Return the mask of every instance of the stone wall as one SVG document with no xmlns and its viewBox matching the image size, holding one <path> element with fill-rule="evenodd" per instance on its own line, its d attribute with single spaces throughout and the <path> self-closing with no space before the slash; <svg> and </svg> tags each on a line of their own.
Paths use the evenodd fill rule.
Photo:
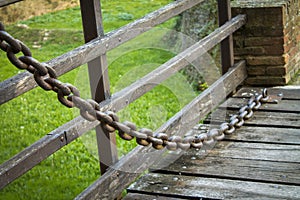
<svg viewBox="0 0 300 200">
<path fill-rule="evenodd" d="M 241 13 L 247 14 L 247 23 L 244 27 L 234 34 L 234 51 L 236 60 L 246 59 L 247 63 L 248 77 L 246 84 L 253 85 L 283 85 L 287 84 L 300 68 L 300 0 L 236 0 L 231 3 L 232 9 L 232 15 L 234 16 Z"/>
</svg>

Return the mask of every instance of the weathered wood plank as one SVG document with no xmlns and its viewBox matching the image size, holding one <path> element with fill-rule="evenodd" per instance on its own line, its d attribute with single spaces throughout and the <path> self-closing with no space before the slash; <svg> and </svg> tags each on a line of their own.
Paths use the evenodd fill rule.
<svg viewBox="0 0 300 200">
<path fill-rule="evenodd" d="M 296 185 L 300 186 L 300 172 L 299 163 L 290 163 L 280 162 L 243 159 L 228 158 L 220 157 L 212 157 L 208 156 L 204 158 L 196 156 L 191 152 L 186 154 L 185 154 L 179 159 L 175 162 L 170 165 L 160 169 L 157 167 L 159 170 L 154 172 L 169 174 L 181 174 L 193 176 L 213 177 L 236 180 L 247 180 L 259 182 L 281 183 L 282 184 Z"/>
<path fill-rule="evenodd" d="M 246 120 L 244 125 L 250 126 L 271 127 L 292 128 L 300 129 L 300 115 L 296 113 L 286 113 L 266 112 L 256 111 L 251 119 L 247 120 Z M 229 121 L 229 116 L 231 116 L 238 113 L 236 111 L 228 110 L 227 110 L 225 120 L 223 115 L 218 115 L 219 111 L 218 110 L 214 112 L 213 118 L 209 117 L 203 122 L 207 123 L 216 124 L 220 124 L 224 122 L 225 121 Z M 221 114 L 224 111 L 220 111 Z"/>
<path fill-rule="evenodd" d="M 276 144 L 254 143 L 249 143 L 231 142 L 223 141 L 216 144 L 213 149 L 209 151 L 209 156 L 213 156 L 227 158 L 245 159 L 254 160 L 261 160 L 279 162 L 291 162 L 300 163 L 300 145 L 286 145 Z M 204 153 L 200 151 L 194 156 L 200 155 L 200 156 Z"/>
<path fill-rule="evenodd" d="M 222 70 L 222 74 L 225 74 L 228 70 L 234 63 L 233 41 L 233 39 L 232 34 L 227 37 L 221 43 L 221 56 Z M 218 14 L 219 26 L 223 25 L 224 24 L 231 19 L 232 15 L 231 16 L 231 11 L 230 0 L 218 0 Z"/>
<path fill-rule="evenodd" d="M 124 188 L 125 188 L 141 174 L 145 170 L 160 158 L 167 151 L 165 150 L 156 151 L 148 147 L 141 147 L 139 146 L 122 158 L 114 165 L 99 179 L 79 195 L 76 199 L 101 199 L 110 198 L 112 199 L 118 196 Z M 231 93 L 246 77 L 245 69 L 245 65 L 238 65 L 223 76 L 210 87 L 202 93 L 195 99 L 156 131 L 157 132 L 164 132 L 170 135 L 175 133 L 180 136 L 184 134 L 202 118 L 203 118 L 223 100 L 222 98 L 211 98 L 220 95 L 219 89 L 224 89 L 225 96 Z"/>
<path fill-rule="evenodd" d="M 257 142 L 271 143 L 280 144 L 296 144 L 300 145 L 300 131 L 299 129 L 289 128 L 283 128 L 261 127 L 252 127 L 244 126 L 238 129 L 237 129 L 235 133 L 231 135 L 227 135 L 225 139 L 235 141 Z M 209 124 L 201 124 L 196 126 L 195 126 L 192 131 L 191 135 L 198 135 L 202 133 L 207 133 L 211 128 Z"/>
<path fill-rule="evenodd" d="M 90 42 L 83 45 L 51 60 L 45 63 L 51 66 L 56 70 L 58 76 L 62 75 L 104 54 L 108 51 L 124 43 L 149 30 L 153 27 L 171 18 L 196 5 L 202 2 L 204 0 L 177 0 L 149 14 L 144 17 L 122 27 L 105 35 L 105 37 L 95 39 Z M 0 83 L 0 104 L 4 103 L 36 87 L 37 86 L 31 74 L 26 72 L 24 72 L 4 81 Z"/>
<path fill-rule="evenodd" d="M 129 193 L 123 198 L 121 199 L 126 200 L 174 200 L 187 199 L 185 198 L 174 197 L 162 196 L 157 195 L 143 194 L 133 193 Z M 173 194 L 172 196 L 174 196 Z"/>
<path fill-rule="evenodd" d="M 92 98 L 97 102 L 100 102 L 110 97 L 110 86 L 108 74 L 108 66 L 106 54 L 104 54 L 88 62 L 89 80 Z M 80 5 L 85 42 L 87 43 L 94 39 L 98 37 L 104 37 L 104 32 L 101 9 L 101 4 L 99 0 L 80 0 Z M 115 133 L 109 132 L 101 127 L 101 124 L 95 128 L 96 132 L 98 151 L 100 166 L 101 173 L 104 174 L 108 166 L 114 163 L 118 160 L 118 156 L 116 144 L 116 138 Z M 106 140 L 102 138 L 108 138 Z"/>
<path fill-rule="evenodd" d="M 64 146 L 71 142 L 80 136 L 84 133 L 96 126 L 100 122 L 94 122 L 92 123 L 85 120 L 81 117 L 78 117 L 67 123 L 43 137 L 43 138 L 33 144 L 9 160 L 4 163 L 0 165 L 0 189 L 4 187 L 11 182 L 28 171 L 36 165 Z"/>
<path fill-rule="evenodd" d="M 155 173 L 151 173 L 146 175 L 129 187 L 129 191 L 151 193 L 156 196 L 160 194 L 167 195 L 173 194 L 180 197 L 200 199 L 200 198 L 223 199 L 300 199 L 299 186 L 291 186 L 287 185 L 263 183 L 234 180 L 211 178 L 174 175 L 168 175 Z"/>
<path fill-rule="evenodd" d="M 216 45 L 226 37 L 242 26 L 245 22 L 245 15 L 239 15 L 221 27 L 216 30 L 208 36 L 204 38 L 195 44 L 171 59 L 149 74 L 144 77 L 142 81 L 138 81 L 134 84 L 132 84 L 131 90 L 128 94 L 128 90 L 123 90 L 116 95 L 111 96 L 113 101 L 118 101 L 116 108 L 113 109 L 118 110 L 120 109 L 117 107 L 122 107 L 127 106 L 129 102 L 125 101 L 119 96 L 126 96 L 127 94 L 127 99 L 136 99 L 147 91 L 148 91 L 167 78 L 189 64 L 203 54 Z M 27 84 L 31 84 L 31 79 L 33 83 L 35 81 L 30 78 L 26 78 L 26 84 L 11 84 L 20 81 L 23 83 L 23 81 L 18 79 L 15 80 L 16 76 L 12 78 L 0 83 L 0 104 L 5 102 L 23 93 L 24 87 L 27 87 Z M 57 75 L 60 75 L 59 71 Z"/>
<path fill-rule="evenodd" d="M 284 86 L 280 87 L 276 87 L 268 88 L 269 95 L 270 94 L 275 95 L 283 95 L 283 99 L 298 100 L 300 100 L 300 87 L 298 86 Z M 254 87 L 242 87 L 237 93 L 232 96 L 235 97 L 245 97 L 247 98 L 255 94 L 256 93 L 261 93 L 261 90 L 264 88 Z"/>
<path fill-rule="evenodd" d="M 133 101 L 148 91 L 156 85 L 152 83 L 164 80 L 172 74 L 177 67 L 177 71 L 178 70 L 188 63 L 185 59 L 182 58 L 182 63 L 178 65 L 177 61 L 174 59 L 161 66 L 158 71 L 156 70 L 140 80 L 134 83 L 130 86 L 126 88 L 112 96 L 112 98 L 106 101 L 102 102 L 100 106 L 103 111 L 108 110 L 112 110 L 116 112 L 128 105 L 132 101 Z M 242 83 L 246 76 L 245 62 L 240 62 L 235 66 L 234 70 L 232 70 L 218 82 L 215 84 L 219 87 L 212 87 L 213 89 L 208 91 L 215 95 L 219 95 L 218 90 L 224 86 L 227 86 L 227 92 L 232 90 Z M 199 42 L 200 48 L 196 47 L 196 49 L 192 50 L 193 53 L 184 52 L 184 55 L 187 55 L 190 62 L 193 58 L 190 56 L 196 57 L 197 53 L 204 52 L 202 48 L 204 49 L 208 47 L 207 45 L 214 45 L 215 41 L 212 43 L 208 41 L 207 42 L 208 38 L 205 38 Z M 204 110 L 200 112 L 207 113 L 203 115 L 199 114 L 203 117 L 210 112 L 211 106 L 215 106 L 216 103 L 211 99 L 209 99 L 210 95 L 207 95 L 206 98 L 209 98 L 205 101 L 208 106 L 202 109 Z M 18 176 L 22 175 L 24 173 L 37 164 L 35 163 L 29 167 L 21 171 Z M 235 21 L 231 24 L 227 24 L 222 28 L 226 27 L 230 29 L 229 27 L 234 26 L 235 23 L 240 24 L 239 20 Z M 230 77 L 233 81 L 227 81 L 224 85 L 222 81 L 226 79 L 225 77 Z M 39 159 L 39 163 L 40 162 L 51 154 L 47 154 L 42 158 Z M 55 151 L 62 147 L 60 145 L 55 147 Z M 185 127 L 190 130 L 189 123 L 188 122 Z M 240 20 L 243 20 L 244 16 L 240 16 Z M 44 137 L 41 141 L 47 140 Z M 77 126 L 72 123 L 71 122 L 72 126 Z M 226 91 L 222 91 L 222 95 Z M 160 77 L 161 73 L 164 76 Z M 125 100 L 130 99 L 130 102 Z M 222 36 L 225 37 L 226 33 Z M 167 65 L 171 63 L 171 66 Z M 227 95 L 224 95 L 221 99 Z M 82 119 L 80 123 L 83 123 Z M 45 148 L 49 148 L 46 145 Z M 180 54 L 179 56 L 184 56 Z M 206 103 L 201 103 L 204 105 Z M 200 107 L 204 107 L 199 105 L 198 105 Z M 201 119 L 195 118 L 197 120 Z M 15 179 L 14 177 L 11 181 Z M 94 128 L 94 126 L 90 128 Z"/>
<path fill-rule="evenodd" d="M 268 103 L 262 104 L 262 105 L 259 110 L 268 111 L 288 112 L 292 112 L 300 114 L 300 101 L 298 100 L 281 100 L 278 104 L 272 103 Z M 245 105 L 247 105 L 249 98 L 230 98 L 219 107 L 221 108 L 225 108 L 238 109 Z"/>
<path fill-rule="evenodd" d="M 63 144 L 60 143 L 56 144 L 57 138 L 65 137 L 64 131 L 66 130 L 67 137 L 69 143 L 81 135 L 76 133 L 81 128 L 88 127 L 87 131 L 95 127 L 99 122 L 89 123 L 80 117 L 69 122 L 50 133 L 49 135 L 55 135 L 58 133 L 60 134 L 54 138 L 46 136 L 38 141 L 37 142 L 18 154 L 13 158 L 5 163 L 1 165 L 1 169 L 0 178 L 7 179 L 6 181 L 3 181 L 3 187 L 17 178 L 45 159 L 53 153 L 63 147 Z M 246 77 L 246 71 L 244 62 L 240 62 L 227 75 L 221 78 L 221 82 L 218 82 L 216 87 L 223 86 L 223 81 L 225 81 L 225 84 L 228 88 L 228 94 L 242 82 Z M 107 101 L 104 101 L 101 105 L 103 112 L 114 107 L 114 111 L 118 111 L 128 104 L 123 104 L 119 105 L 117 104 L 124 99 L 128 99 L 127 95 L 134 91 L 135 87 L 130 86 L 119 92 L 116 94 L 117 98 L 115 99 L 113 98 Z M 43 156 L 39 156 L 37 162 L 30 162 L 31 158 L 35 156 L 37 150 L 43 151 L 47 151 L 49 153 L 42 153 Z M 209 113 L 211 107 L 206 107 L 203 111 L 202 117 Z M 214 104 L 210 98 L 209 92 L 206 96 L 207 99 L 202 102 L 208 101 L 209 105 Z M 210 90 L 211 94 L 217 95 L 217 88 L 211 87 L 215 89 Z M 234 78 L 235 82 L 226 81 L 225 77 Z M 13 172 L 14 176 L 12 176 L 11 170 L 15 170 L 14 167 L 16 167 L 18 172 Z M 185 127 L 186 130 L 190 129 L 188 122 Z M 24 163 L 29 166 L 23 168 Z M 10 176 L 5 178 L 6 174 L 10 174 Z M 135 97 L 130 100 L 134 101 Z M 193 120 L 201 120 L 196 118 Z M 44 145 L 40 146 L 41 142 Z M 146 90 L 143 91 L 145 94 Z M 117 109 L 115 105 L 117 105 Z"/>
<path fill-rule="evenodd" d="M 110 110 L 120 110 L 119 106 L 120 107 L 124 107 L 160 83 L 181 69 L 189 64 L 200 56 L 207 52 L 208 49 L 210 49 L 224 39 L 229 34 L 236 30 L 244 24 L 245 16 L 240 15 L 232 19 L 232 20 L 216 30 L 209 35 L 198 42 L 181 53 L 171 59 L 141 79 L 137 81 L 128 88 L 122 90 L 117 94 L 112 96 L 109 100 L 114 102 L 114 105 L 110 105 Z M 241 70 L 237 77 L 231 80 L 233 85 L 236 78 L 238 81 L 246 75 L 245 71 Z M 221 83 L 218 89 L 220 94 L 218 95 L 220 96 L 224 95 L 224 87 Z M 243 61 L 238 63 L 238 65 L 244 65 Z M 99 104 L 103 108 L 102 104 L 107 104 L 104 102 Z"/>
<path fill-rule="evenodd" d="M 290 145 L 274 144 L 256 143 L 238 142 L 222 141 L 210 146 L 206 146 L 206 149 L 200 150 L 190 150 L 185 152 L 185 154 L 198 159 L 208 157 L 226 158 L 235 159 L 260 160 L 258 161 L 286 162 L 289 163 L 300 163 L 300 145 Z M 155 168 L 159 167 L 159 164 L 155 164 Z"/>
</svg>

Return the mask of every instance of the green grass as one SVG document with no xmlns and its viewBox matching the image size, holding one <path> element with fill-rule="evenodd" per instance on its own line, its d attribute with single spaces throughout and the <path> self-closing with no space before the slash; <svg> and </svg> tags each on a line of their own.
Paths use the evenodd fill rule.
<svg viewBox="0 0 300 200">
<path fill-rule="evenodd" d="M 95 133 L 91 131 L 51 156 L 40 164 L 2 190 L 0 192 L 0 199 L 72 199 L 99 177 L 99 165 L 96 154 Z M 2 163 L 51 131 L 77 116 L 79 111 L 66 108 L 58 102 L 55 94 L 37 88 L 5 104 L 0 107 L 1 116 L 0 143 L 0 162 Z M 76 7 L 62 11 L 48 14 L 25 21 L 19 22 L 28 25 L 30 29 L 23 29 L 13 25 L 7 27 L 7 31 L 16 38 L 20 39 L 31 48 L 34 57 L 40 61 L 47 61 L 83 44 L 83 38 L 80 14 L 80 9 Z M 110 83 L 113 92 L 120 90 L 171 58 L 176 52 L 169 50 L 167 45 L 156 47 L 153 43 L 161 44 L 166 29 L 156 29 L 152 32 L 144 35 L 108 53 Z M 122 120 L 130 120 L 136 123 L 140 127 L 157 128 L 175 113 L 195 95 L 192 89 L 181 74 L 177 74 L 172 77 L 119 113 Z M 106 32 L 113 30 L 166 4 L 172 0 L 157 0 L 149 1 L 143 0 L 127 1 L 106 0 L 102 1 L 104 26 Z M 89 98 L 89 91 L 86 64 L 85 65 L 59 78 L 59 80 L 73 84 L 80 89 L 83 97 Z M 2 81 L 16 74 L 21 72 L 7 61 L 5 53 L 0 52 L 0 80 Z M 136 146 L 134 141 L 128 142 L 119 139 L 117 140 L 120 157 Z M 169 28 L 173 27 L 175 21 L 174 19 L 159 27 Z"/>
</svg>

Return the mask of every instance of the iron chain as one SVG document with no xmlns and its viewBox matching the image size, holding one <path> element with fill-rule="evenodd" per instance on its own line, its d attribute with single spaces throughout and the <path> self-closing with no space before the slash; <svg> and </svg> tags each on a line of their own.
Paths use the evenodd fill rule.
<svg viewBox="0 0 300 200">
<path fill-rule="evenodd" d="M 194 136 L 187 136 L 183 138 L 176 136 L 169 136 L 165 133 L 154 133 L 152 130 L 145 128 L 138 130 L 135 124 L 131 122 L 119 122 L 119 117 L 113 111 L 102 112 L 97 102 L 91 99 L 87 100 L 81 98 L 79 90 L 74 86 L 70 84 L 60 82 L 57 78 L 56 71 L 51 67 L 33 58 L 30 50 L 25 44 L 9 35 L 4 29 L 4 25 L 0 22 L 0 48 L 7 53 L 7 56 L 11 63 L 20 69 L 25 69 L 34 75 L 35 82 L 46 91 L 51 90 L 57 93 L 58 100 L 64 105 L 69 108 L 76 107 L 80 109 L 80 113 L 82 117 L 89 121 L 93 121 L 97 120 L 101 122 L 102 127 L 109 132 L 113 132 L 117 130 L 120 137 L 125 140 L 131 140 L 135 138 L 137 143 L 143 146 L 149 146 L 151 143 L 153 148 L 158 149 L 162 149 L 166 147 L 169 150 L 174 150 L 179 149 L 186 150 L 190 148 L 200 148 L 204 145 L 210 145 L 217 141 L 224 139 L 226 134 L 227 135 L 233 134 L 235 130 L 243 125 L 246 120 L 252 117 L 254 111 L 258 109 L 262 104 L 267 102 L 268 98 L 267 90 L 265 88 L 261 94 L 251 97 L 246 106 L 244 106 L 240 109 L 238 114 L 231 117 L 229 121 L 220 125 L 218 129 L 212 129 L 205 133 Z M 24 55 L 17 58 L 15 55 L 21 52 Z"/>
</svg>

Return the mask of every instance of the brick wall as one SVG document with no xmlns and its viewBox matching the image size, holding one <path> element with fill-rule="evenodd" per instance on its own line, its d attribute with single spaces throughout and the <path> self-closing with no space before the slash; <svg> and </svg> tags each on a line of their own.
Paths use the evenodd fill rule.
<svg viewBox="0 0 300 200">
<path fill-rule="evenodd" d="M 300 0 L 236 0 L 232 2 L 232 15 L 234 16 L 240 13 L 247 14 L 247 23 L 244 27 L 234 34 L 234 51 L 236 60 L 246 59 L 247 63 L 248 77 L 246 83 L 250 85 L 283 85 L 287 84 L 300 68 Z"/>
</svg>

